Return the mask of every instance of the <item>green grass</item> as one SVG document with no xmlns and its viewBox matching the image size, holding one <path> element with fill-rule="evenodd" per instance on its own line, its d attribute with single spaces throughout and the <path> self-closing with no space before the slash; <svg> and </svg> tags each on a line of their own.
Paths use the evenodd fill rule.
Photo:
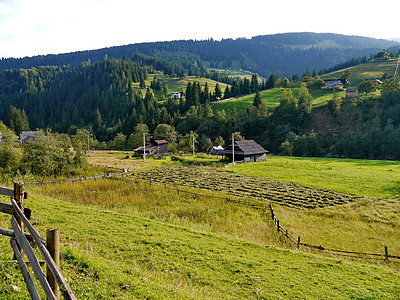
<svg viewBox="0 0 400 300">
<path fill-rule="evenodd" d="M 378 60 L 371 62 L 367 62 L 367 63 L 345 69 L 337 71 L 321 76 L 321 78 L 325 79 L 340 78 L 342 74 L 343 74 L 345 70 L 349 70 L 353 73 L 350 82 L 352 87 L 358 86 L 362 79 L 371 78 L 376 78 L 381 77 L 384 73 L 388 73 L 389 76 L 393 76 L 396 68 L 397 62 L 397 57 L 396 59 L 382 60 Z"/>
<path fill-rule="evenodd" d="M 353 159 L 308 158 L 307 158 L 270 156 L 265 162 L 240 164 L 235 167 L 235 172 L 244 175 L 293 182 L 310 186 L 332 189 L 339 192 L 363 196 L 390 198 L 398 198 L 400 190 L 400 162 L 394 161 L 361 160 Z"/>
<path fill-rule="evenodd" d="M 168 92 L 170 93 L 174 91 L 178 91 L 185 92 L 188 82 L 199 82 L 203 90 L 206 83 L 210 92 L 214 92 L 215 87 L 217 83 L 217 81 L 207 78 L 193 76 L 189 76 L 182 78 L 171 78 L 162 74 L 158 73 L 159 74 L 150 74 L 145 82 L 146 88 L 150 87 L 151 82 L 155 75 L 160 81 L 161 85 L 166 84 L 168 87 Z M 158 99 L 164 98 L 163 97 L 162 91 L 155 91 L 155 97 Z M 218 82 L 219 86 L 223 93 L 226 88 L 227 84 Z M 142 94 L 145 95 L 147 89 L 142 89 Z M 139 87 L 139 83 L 132 84 L 136 87 Z"/>
<path fill-rule="evenodd" d="M 251 94 L 245 96 L 236 98 L 229 100 L 213 104 L 212 108 L 214 112 L 224 109 L 228 114 L 231 110 L 234 103 L 238 112 L 248 109 L 252 106 L 255 94 Z M 279 102 L 284 90 L 283 88 L 275 88 L 273 89 L 265 90 L 260 92 L 261 97 L 262 101 L 267 101 L 267 107 L 272 108 L 272 109 L 279 105 Z M 314 99 L 312 104 L 315 106 L 319 106 L 325 104 L 328 100 L 332 98 L 333 91 L 312 90 L 310 93 Z M 291 89 L 294 96 L 298 97 L 299 88 L 295 87 Z M 341 97 L 345 97 L 345 90 L 336 91 Z"/>
<path fill-rule="evenodd" d="M 115 187 L 123 182 L 104 181 L 104 186 L 97 181 L 89 185 L 82 183 L 77 184 L 75 203 L 68 201 L 31 193 L 26 205 L 33 210 L 33 216 L 37 218 L 35 226 L 43 237 L 46 228 L 61 228 L 62 270 L 78 299 L 280 299 L 315 299 L 319 298 L 352 299 L 396 299 L 400 292 L 400 271 L 389 267 L 344 261 L 269 246 L 232 235 L 208 231 L 203 228 L 196 229 L 192 226 L 183 226 L 148 217 L 139 210 L 131 209 L 129 205 L 117 204 L 119 197 L 133 190 L 126 187 L 116 192 Z M 0 298 L 13 299 L 25 299 L 29 298 L 18 277 L 19 271 L 13 267 L 0 267 Z M 98 192 L 100 196 L 114 191 L 115 207 L 89 203 L 83 204 L 91 194 Z M 8 238 L 0 237 L 2 259 L 11 259 L 12 254 L 5 254 L 9 248 Z M 23 290 L 17 295 L 6 287 L 14 282 L 14 277 Z M 0 227 L 7 227 L 10 218 L 0 214 Z M 58 191 L 67 194 L 74 193 L 73 189 L 61 184 Z M 195 199 L 183 198 L 182 202 L 189 208 L 196 203 Z M 142 200 L 153 202 L 150 207 L 156 207 L 157 199 L 143 197 Z M 232 228 L 242 226 L 241 220 L 232 221 Z M 253 219 L 243 214 L 242 219 Z M 131 202 L 135 203 L 135 197 L 131 197 Z M 146 210 L 146 201 L 142 210 Z M 168 205 L 160 203 L 167 209 Z M 233 211 L 241 209 L 237 206 Z M 231 218 L 227 216 L 227 224 Z"/>
</svg>

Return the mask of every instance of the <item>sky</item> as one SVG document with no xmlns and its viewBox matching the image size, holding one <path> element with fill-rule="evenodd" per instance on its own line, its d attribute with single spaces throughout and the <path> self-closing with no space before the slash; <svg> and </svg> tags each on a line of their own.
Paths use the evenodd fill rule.
<svg viewBox="0 0 400 300">
<path fill-rule="evenodd" d="M 290 32 L 327 32 L 387 39 L 400 38 L 399 22 L 400 0 L 390 0 L 374 2 L 351 0 L 322 1 L 318 0 L 247 0 L 202 0 L 198 1 L 178 0 L 34 0 L 0 0 L 0 57 L 19 57 L 62 53 L 130 44 L 134 43 L 194 39 L 250 38 L 254 36 Z"/>
</svg>

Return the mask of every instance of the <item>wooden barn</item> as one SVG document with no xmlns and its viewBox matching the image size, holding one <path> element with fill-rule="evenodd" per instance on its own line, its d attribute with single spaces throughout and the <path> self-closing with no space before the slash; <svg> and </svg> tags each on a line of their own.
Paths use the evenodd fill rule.
<svg viewBox="0 0 400 300">
<path fill-rule="evenodd" d="M 349 88 L 347 89 L 346 90 L 346 98 L 354 98 L 359 96 L 359 92 L 358 88 Z"/>
<path fill-rule="evenodd" d="M 145 151 L 146 155 L 147 156 L 158 155 L 162 155 L 167 153 L 168 151 L 168 141 L 164 140 L 155 140 L 150 144 L 145 146 L 145 150 L 144 148 L 143 146 L 137 147 L 139 148 L 134 149 L 134 155 L 137 156 L 143 156 L 144 152 Z"/>
<path fill-rule="evenodd" d="M 235 161 L 252 162 L 256 162 L 265 161 L 268 151 L 266 150 L 260 145 L 253 140 L 248 140 L 246 141 L 236 141 L 234 147 Z M 224 155 L 230 160 L 232 160 L 232 145 L 228 145 L 222 153 Z"/>
</svg>

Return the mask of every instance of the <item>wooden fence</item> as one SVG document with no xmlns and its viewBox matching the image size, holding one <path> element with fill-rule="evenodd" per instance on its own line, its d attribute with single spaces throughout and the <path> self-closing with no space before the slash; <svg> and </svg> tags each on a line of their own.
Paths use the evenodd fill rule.
<svg viewBox="0 0 400 300">
<path fill-rule="evenodd" d="M 288 232 L 288 230 L 283 228 L 280 223 L 279 219 L 277 218 L 272 206 L 270 202 L 269 207 L 271 214 L 272 219 L 276 226 L 278 233 L 282 232 L 286 236 L 288 240 L 296 244 L 298 249 L 302 246 L 314 251 L 352 258 L 370 259 L 381 260 L 396 259 L 400 259 L 400 256 L 394 255 L 389 255 L 388 248 L 386 245 L 384 248 L 384 254 L 367 253 L 361 252 L 342 250 L 327 248 L 320 245 L 314 245 L 301 242 L 301 238 L 300 236 L 296 238 Z M 194 196 L 209 197 L 225 200 L 227 202 L 231 202 L 243 204 L 254 208 L 263 210 L 267 209 L 266 204 L 260 203 L 256 203 L 249 201 L 245 201 L 241 199 L 234 199 L 227 197 L 220 197 L 215 195 L 211 195 L 201 194 L 184 190 L 178 188 L 180 187 L 155 182 L 156 184 L 163 185 L 165 190 L 173 190 L 178 193 L 182 193 L 189 194 Z M 154 181 L 150 180 L 140 179 L 142 181 L 149 182 L 150 186 L 153 184 L 154 186 Z M 136 177 L 135 181 L 138 182 L 139 181 Z"/>
<path fill-rule="evenodd" d="M 107 173 L 98 175 L 90 176 L 85 176 L 76 178 L 58 179 L 60 180 L 43 181 L 35 182 L 33 185 L 39 186 L 44 185 L 51 184 L 55 184 L 67 182 L 74 182 L 97 179 L 104 178 L 110 178 L 115 176 L 124 175 L 131 173 L 130 169 L 125 169 L 122 171 L 111 173 Z"/>
<path fill-rule="evenodd" d="M 324 247 L 320 245 L 314 245 L 301 242 L 301 238 L 300 235 L 297 239 L 281 226 L 279 219 L 277 218 L 272 206 L 272 204 L 270 204 L 271 217 L 275 224 L 277 229 L 278 233 L 280 232 L 284 233 L 288 240 L 293 242 L 297 244 L 298 250 L 302 246 L 312 250 L 335 255 L 348 257 L 353 258 L 369 259 L 380 260 L 387 260 L 390 258 L 396 259 L 400 259 L 400 256 L 393 255 L 389 255 L 387 246 L 384 247 L 384 254 L 369 253 L 352 251 L 333 249 Z"/>
<path fill-rule="evenodd" d="M 47 230 L 47 245 L 28 220 L 30 217 L 30 210 L 24 208 L 24 201 L 27 197 L 27 193 L 24 192 L 24 183 L 20 181 L 14 183 L 14 189 L 0 188 L 0 195 L 11 196 L 11 204 L 0 202 L 0 212 L 12 215 L 11 222 L 13 230 L 0 229 L 0 234 L 11 237 L 10 242 L 24 279 L 32 299 L 40 299 L 38 291 L 33 280 L 24 260 L 25 255 L 28 259 L 29 263 L 45 294 L 48 299 L 60 299 L 60 290 L 65 299 L 76 299 L 66 280 L 61 273 L 59 269 L 59 229 L 51 230 Z M 29 241 L 36 245 L 41 253 L 47 266 L 47 278 L 44 274 L 39 261 L 33 250 Z M 25 226 L 29 233 L 24 232 Z"/>
</svg>

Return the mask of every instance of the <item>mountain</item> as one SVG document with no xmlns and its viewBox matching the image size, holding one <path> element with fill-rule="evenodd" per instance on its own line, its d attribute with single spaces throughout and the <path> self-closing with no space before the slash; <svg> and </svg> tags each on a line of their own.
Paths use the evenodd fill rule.
<svg viewBox="0 0 400 300">
<path fill-rule="evenodd" d="M 320 69 L 327 68 L 355 57 L 366 56 L 383 49 L 398 51 L 400 43 L 393 41 L 356 36 L 351 36 L 329 33 L 317 33 L 303 32 L 256 36 L 250 39 L 241 38 L 237 39 L 224 39 L 217 41 L 212 39 L 199 41 L 195 40 L 187 40 L 133 44 L 122 46 L 54 55 L 0 59 L 0 71 L 7 69 L 36 67 L 46 65 L 55 65 L 59 66 L 68 65 L 77 66 L 83 61 L 89 60 L 93 63 L 102 60 L 106 56 L 117 58 L 130 57 L 135 53 L 141 53 L 168 61 L 179 65 L 188 70 L 202 71 L 203 67 L 231 69 L 243 69 L 257 73 L 262 76 L 268 76 L 272 73 L 281 77 L 288 77 L 303 72 L 307 69 Z"/>
</svg>

